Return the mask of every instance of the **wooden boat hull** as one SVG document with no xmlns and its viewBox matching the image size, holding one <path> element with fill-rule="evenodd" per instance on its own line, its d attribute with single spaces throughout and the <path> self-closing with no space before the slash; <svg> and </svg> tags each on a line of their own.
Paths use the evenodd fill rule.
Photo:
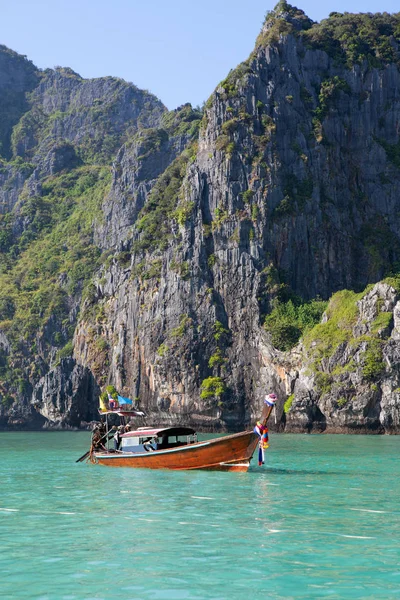
<svg viewBox="0 0 400 600">
<path fill-rule="evenodd" d="M 95 461 L 104 466 L 177 470 L 198 469 L 225 471 L 247 471 L 252 457 L 259 441 L 259 436 L 252 431 L 246 431 L 240 433 L 195 443 L 175 448 L 142 453 L 94 452 Z"/>
</svg>

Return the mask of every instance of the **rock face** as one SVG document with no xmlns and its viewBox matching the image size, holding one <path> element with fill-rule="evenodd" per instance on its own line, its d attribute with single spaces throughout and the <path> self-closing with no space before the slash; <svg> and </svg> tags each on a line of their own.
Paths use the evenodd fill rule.
<svg viewBox="0 0 400 600">
<path fill-rule="evenodd" d="M 37 85 L 39 81 L 39 75 L 34 65 L 23 56 L 19 55 L 11 50 L 0 44 L 0 97 L 2 116 L 0 127 L 0 154 L 6 158 L 10 158 L 11 154 L 11 135 L 13 128 L 28 108 L 27 93 L 31 92 Z"/>
<path fill-rule="evenodd" d="M 45 71 L 38 86 L 34 90 L 30 97 L 29 110 L 23 116 L 13 134 L 12 142 L 14 154 L 41 164 L 41 161 L 59 140 L 70 142 L 76 146 L 83 159 L 104 158 L 116 151 L 124 140 L 137 131 L 139 127 L 152 127 L 158 125 L 165 108 L 156 98 L 117 78 L 108 77 L 90 80 L 83 79 L 70 69 L 58 68 Z"/>
<path fill-rule="evenodd" d="M 400 90 L 398 17 L 335 15 L 321 25 L 313 24 L 302 12 L 282 2 L 267 19 L 251 57 L 219 84 L 200 115 L 187 104 L 170 113 L 154 98 L 114 78 L 86 81 L 66 68 L 44 73 L 30 96 L 30 105 L 11 135 L 14 163 L 4 163 L 1 213 L 14 216 L 8 234 L 22 243 L 32 231 L 32 199 L 52 197 L 56 207 L 71 202 L 62 190 L 72 188 L 75 200 L 68 219 L 75 236 L 79 205 L 94 207 L 88 243 L 92 253 L 91 270 L 84 264 L 73 282 L 69 267 L 57 274 L 54 290 L 61 290 L 67 308 L 61 316 L 44 316 L 37 342 L 41 363 L 20 396 L 11 388 L 16 404 L 29 402 L 48 425 L 75 425 L 89 420 L 98 387 L 113 383 L 122 394 L 139 399 L 150 420 L 160 423 L 180 422 L 211 430 L 240 429 L 252 423 L 259 413 L 266 390 L 278 393 L 277 425 L 291 431 L 399 431 L 397 361 L 400 307 L 396 283 L 384 282 L 361 294 L 365 287 L 397 272 L 400 253 L 400 175 L 399 146 Z M 339 290 L 356 290 L 338 298 L 347 302 L 345 328 L 337 314 L 338 297 L 333 296 L 323 321 L 292 352 L 276 350 L 262 324 L 283 286 L 306 301 L 318 297 L 326 299 Z M 389 44 L 383 53 L 380 36 L 371 34 L 363 56 L 349 57 L 344 37 L 358 28 L 386 35 Z M 3 356 L 9 366 L 15 343 L 11 326 L 4 326 Z M 107 188 L 96 165 L 112 163 L 112 176 Z M 58 327 L 72 357 L 64 360 L 55 336 Z M 18 360 L 28 362 L 26 346 Z M 64 397 L 58 390 L 62 383 L 68 390 Z M 15 178 L 12 194 L 7 182 Z M 13 283 L 20 271 L 14 266 Z M 24 166 L 14 165 L 17 156 Z M 87 412 L 82 398 L 87 394 Z"/>
<path fill-rule="evenodd" d="M 170 113 L 162 122 L 159 128 L 142 129 L 128 142 L 121 147 L 112 166 L 112 184 L 109 196 L 105 199 L 103 206 L 104 222 L 98 227 L 96 238 L 99 245 L 107 249 L 121 246 L 129 235 L 132 227 L 145 203 L 147 197 L 159 177 L 166 169 L 182 152 L 198 132 L 198 122 L 201 116 L 200 112 L 193 111 L 191 105 L 187 104 Z"/>
<path fill-rule="evenodd" d="M 98 398 L 100 391 L 90 371 L 82 366 L 76 364 L 72 358 L 62 359 L 60 366 L 55 368 L 39 381 L 34 390 L 32 397 L 32 404 L 34 408 L 45 420 L 46 424 L 56 428 L 79 427 L 92 420 L 98 408 Z"/>
<path fill-rule="evenodd" d="M 302 366 L 292 383 L 293 392 L 285 419 L 287 431 L 314 431 L 365 433 L 397 433 L 399 422 L 399 395 L 400 389 L 398 325 L 393 316 L 398 308 L 399 292 L 387 283 L 378 283 L 358 301 L 353 298 L 352 304 L 357 307 L 352 318 L 336 326 L 351 333 L 338 344 L 332 344 L 331 348 L 324 347 L 322 358 L 318 361 L 316 357 L 321 350 L 320 336 L 324 336 L 330 325 L 330 318 L 326 318 L 319 331 L 314 330 L 305 340 L 306 347 L 302 347 Z M 335 308 L 333 308 L 331 319 L 335 319 Z"/>
</svg>

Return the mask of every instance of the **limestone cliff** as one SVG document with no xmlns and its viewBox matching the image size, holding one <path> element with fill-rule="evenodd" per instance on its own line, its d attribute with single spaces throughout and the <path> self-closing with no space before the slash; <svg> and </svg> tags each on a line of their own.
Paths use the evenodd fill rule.
<svg viewBox="0 0 400 600">
<path fill-rule="evenodd" d="M 31 199 L 52 198 L 52 212 L 65 210 L 69 189 L 74 189 L 69 218 L 76 217 L 79 205 L 96 206 L 84 237 L 91 250 L 91 268 L 86 264 L 71 283 L 71 257 L 54 271 L 66 311 L 49 307 L 36 340 L 41 368 L 30 373 L 25 392 L 18 396 L 10 382 L 3 384 L 13 399 L 3 411 L 4 424 L 24 406 L 50 423 L 75 425 L 89 419 L 80 402 L 79 419 L 70 417 L 75 401 L 62 400 L 54 382 L 87 392 L 93 407 L 99 387 L 111 382 L 124 394 L 138 399 L 151 421 L 193 423 L 208 429 L 239 429 L 255 420 L 266 389 L 278 393 L 278 425 L 290 430 L 371 431 L 398 432 L 397 315 L 397 277 L 366 291 L 366 286 L 398 272 L 400 253 L 400 168 L 399 155 L 400 87 L 400 15 L 333 15 L 319 25 L 283 1 L 267 18 L 252 55 L 220 83 L 200 114 L 187 105 L 169 113 L 153 98 L 113 78 L 88 82 L 66 69 L 44 74 L 30 97 L 31 107 L 15 126 L 10 140 L 15 160 L 3 163 L 4 216 L 13 215 L 7 230 L 14 241 L 33 236 Z M 264 319 L 283 305 L 301 306 L 316 298 L 326 300 L 337 291 L 325 311 L 322 324 L 296 329 L 290 343 L 278 350 Z M 3 362 L 30 365 L 25 344 L 21 356 L 11 347 L 12 327 L 20 307 L 9 308 L 3 328 Z M 54 337 L 58 327 L 61 333 L 60 348 L 68 348 L 74 359 L 65 358 Z M 13 281 L 21 276 L 22 254 L 19 268 L 8 258 Z M 111 180 L 99 169 L 113 157 Z M 339 316 L 342 305 L 346 308 L 345 326 Z M 24 248 L 32 252 L 32 237 Z"/>
</svg>

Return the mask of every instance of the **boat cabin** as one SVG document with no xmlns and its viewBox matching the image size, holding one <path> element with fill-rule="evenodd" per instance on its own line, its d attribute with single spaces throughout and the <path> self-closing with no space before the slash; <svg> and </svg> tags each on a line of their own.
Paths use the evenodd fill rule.
<svg viewBox="0 0 400 600">
<path fill-rule="evenodd" d="M 121 445 L 120 450 L 124 453 L 140 453 L 175 448 L 197 442 L 197 435 L 194 429 L 186 427 L 154 428 L 147 427 L 141 427 L 136 430 L 125 433 L 121 435 Z"/>
</svg>

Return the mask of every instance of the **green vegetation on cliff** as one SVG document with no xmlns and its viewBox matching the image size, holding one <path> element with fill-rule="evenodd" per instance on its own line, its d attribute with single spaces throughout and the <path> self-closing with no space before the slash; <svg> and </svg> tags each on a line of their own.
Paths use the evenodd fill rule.
<svg viewBox="0 0 400 600">
<path fill-rule="evenodd" d="M 327 321 L 317 325 L 306 334 L 303 341 L 311 369 L 314 373 L 316 382 L 322 393 L 329 392 L 336 376 L 340 376 L 346 373 L 354 371 L 359 363 L 363 378 L 368 382 L 375 382 L 385 370 L 382 351 L 384 341 L 390 331 L 393 316 L 391 312 L 381 311 L 382 302 L 378 300 L 375 307 L 376 316 L 366 333 L 357 333 L 355 327 L 360 321 L 360 315 L 358 303 L 366 297 L 374 286 L 370 285 L 361 293 L 345 290 L 338 292 L 332 296 L 326 310 Z M 339 364 L 329 368 L 327 366 L 338 351 L 342 357 Z M 347 352 L 342 351 L 347 347 Z"/>
<path fill-rule="evenodd" d="M 271 335 L 271 340 L 273 345 L 280 350 L 284 351 L 289 350 L 296 345 L 301 336 L 305 335 L 311 329 L 319 322 L 328 303 L 317 299 L 306 303 L 302 302 L 300 298 L 294 297 L 286 302 L 278 299 L 274 301 L 274 306 L 270 314 L 266 317 L 264 327 Z"/>
<path fill-rule="evenodd" d="M 313 374 L 316 386 L 321 394 L 330 393 L 335 386 L 344 395 L 338 401 L 338 407 L 344 406 L 354 394 L 353 385 L 345 378 L 358 369 L 364 382 L 374 385 L 385 372 L 386 366 L 383 356 L 384 344 L 393 328 L 393 312 L 383 310 L 384 300 L 379 294 L 379 286 L 368 296 L 374 286 L 370 285 L 362 292 L 358 293 L 348 290 L 342 290 L 334 294 L 328 303 L 317 301 L 297 305 L 291 300 L 282 301 L 276 300 L 274 310 L 266 317 L 265 328 L 271 333 L 274 346 L 281 350 L 288 350 L 294 346 L 302 335 L 304 359 L 308 366 L 309 374 Z M 398 277 L 389 277 L 382 283 L 392 287 L 391 294 L 400 289 Z M 285 412 L 289 412 L 294 396 L 290 395 L 284 407 Z M 362 306 L 368 306 L 368 319 L 361 320 Z M 323 310 L 325 319 L 319 323 Z"/>
<path fill-rule="evenodd" d="M 292 34 L 300 37 L 308 48 L 323 50 L 338 63 L 350 68 L 355 64 L 360 64 L 365 60 L 373 67 L 379 67 L 389 63 L 396 63 L 400 66 L 400 54 L 399 50 L 400 36 L 400 12 L 394 14 L 384 13 L 343 13 L 334 12 L 330 13 L 329 18 L 323 20 L 319 23 L 312 22 L 303 11 L 289 4 L 285 0 L 281 0 L 272 11 L 268 11 L 263 29 L 257 40 L 256 46 L 264 46 L 278 43 L 281 36 Z"/>
<path fill-rule="evenodd" d="M 223 380 L 219 377 L 209 377 L 204 379 L 201 385 L 201 391 L 200 398 L 205 399 L 215 398 L 219 402 L 222 396 L 226 390 L 226 386 Z"/>
<path fill-rule="evenodd" d="M 325 19 L 318 23 L 314 23 L 311 28 L 301 34 L 305 43 L 311 48 L 323 50 L 337 62 L 350 68 L 356 63 L 360 64 L 365 60 L 373 67 L 379 67 L 390 62 L 400 64 L 399 44 L 400 40 L 400 13 L 393 14 L 385 13 L 362 13 L 358 14 L 333 12 Z"/>
<path fill-rule="evenodd" d="M 332 296 L 326 309 L 327 320 L 323 323 L 319 323 L 304 336 L 304 345 L 312 354 L 315 360 L 330 357 L 341 343 L 348 342 L 353 338 L 353 329 L 358 317 L 357 301 L 361 300 L 371 287 L 370 285 L 365 291 L 358 293 L 348 290 L 343 290 L 336 293 Z"/>
<path fill-rule="evenodd" d="M 263 28 L 256 41 L 256 47 L 264 46 L 278 43 L 281 36 L 285 36 L 291 34 L 296 33 L 300 30 L 309 29 L 313 24 L 312 20 L 308 18 L 302 10 L 289 4 L 284 0 L 280 0 L 273 10 L 267 12 Z"/>
<path fill-rule="evenodd" d="M 153 188 L 145 205 L 139 215 L 135 228 L 139 235 L 132 246 L 135 252 L 158 249 L 165 250 L 172 236 L 171 227 L 171 220 L 175 220 L 182 226 L 190 216 L 194 207 L 193 203 L 185 203 L 182 186 L 188 165 L 196 152 L 196 145 L 192 144 L 189 148 L 185 149 L 162 174 Z"/>
<path fill-rule="evenodd" d="M 170 111 L 164 114 L 162 118 L 161 126 L 169 135 L 176 136 L 187 136 L 191 139 L 197 139 L 203 112 L 196 108 L 192 108 L 191 104 L 188 103 L 177 109 Z"/>
<path fill-rule="evenodd" d="M 0 254 L 2 269 L 0 276 L 0 329 L 6 334 L 11 346 L 10 360 L 17 355 L 38 352 L 37 343 L 42 336 L 42 353 L 51 346 L 60 348 L 65 347 L 72 351 L 72 345 L 66 347 L 73 335 L 77 314 L 73 307 L 74 303 L 80 296 L 84 287 L 100 264 L 100 252 L 93 241 L 93 223 L 101 218 L 101 205 L 110 183 L 109 169 L 88 166 L 43 180 L 42 196 L 28 197 L 21 207 L 21 213 L 28 223 L 22 235 L 12 238 L 12 242 Z M 8 221 L 8 214 L 2 217 L 3 223 Z M 67 354 L 65 349 L 57 358 Z M 37 367 L 32 363 L 33 374 Z"/>
</svg>

